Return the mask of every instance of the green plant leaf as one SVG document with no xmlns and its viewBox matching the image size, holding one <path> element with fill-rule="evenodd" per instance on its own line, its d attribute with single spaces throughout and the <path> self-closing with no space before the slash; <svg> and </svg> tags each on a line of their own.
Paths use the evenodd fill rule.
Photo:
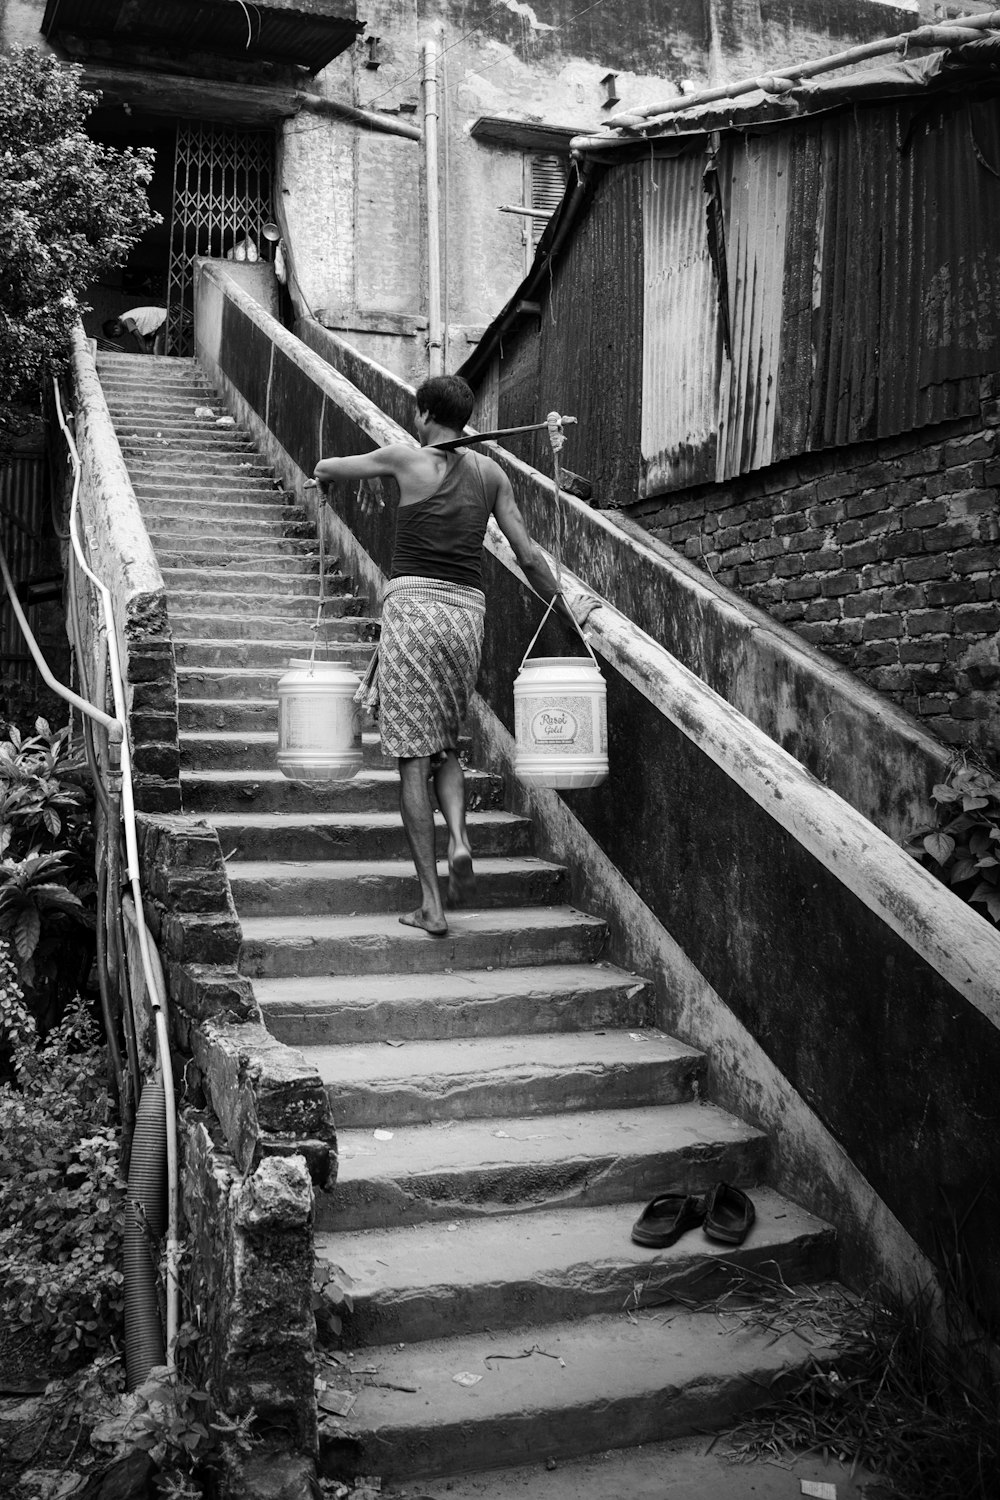
<svg viewBox="0 0 1000 1500">
<path fill-rule="evenodd" d="M 950 884 L 954 886 L 975 876 L 977 869 L 977 862 L 969 858 L 962 858 L 957 861 L 950 873 Z"/>
<path fill-rule="evenodd" d="M 975 811 L 987 807 L 989 802 L 989 798 L 978 795 L 968 795 L 963 797 L 962 801 L 963 809 L 968 812 Z"/>
<path fill-rule="evenodd" d="M 923 847 L 937 863 L 944 865 L 954 852 L 956 845 L 955 840 L 947 834 L 942 832 L 936 832 L 924 838 Z"/>
<path fill-rule="evenodd" d="M 37 946 L 41 930 L 41 919 L 37 908 L 32 905 L 23 907 L 14 928 L 14 939 L 16 951 L 23 963 L 30 960 Z"/>
<path fill-rule="evenodd" d="M 960 795 L 954 788 L 946 783 L 938 783 L 933 786 L 931 795 L 934 800 L 940 803 L 952 803 L 958 800 Z"/>
<path fill-rule="evenodd" d="M 970 902 L 983 903 L 996 893 L 993 887 L 985 881 L 980 881 L 968 898 Z"/>
<path fill-rule="evenodd" d="M 1000 926 L 1000 892 L 994 892 L 987 900 L 986 904 L 990 917 Z"/>
</svg>

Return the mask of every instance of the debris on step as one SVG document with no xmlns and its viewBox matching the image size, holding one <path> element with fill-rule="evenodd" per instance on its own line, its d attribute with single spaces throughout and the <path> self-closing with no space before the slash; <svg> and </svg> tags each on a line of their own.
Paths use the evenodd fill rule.
<svg viewBox="0 0 1000 1500">
<path fill-rule="evenodd" d="M 215 419 L 215 413 L 212 409 L 206 406 L 199 406 L 194 409 L 194 417 L 202 419 Z"/>
</svg>

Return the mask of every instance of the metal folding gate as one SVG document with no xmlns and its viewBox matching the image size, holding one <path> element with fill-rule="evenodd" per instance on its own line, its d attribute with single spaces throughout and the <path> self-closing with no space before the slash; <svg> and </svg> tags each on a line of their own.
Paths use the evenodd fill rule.
<svg viewBox="0 0 1000 1500">
<path fill-rule="evenodd" d="M 271 259 L 272 247 L 262 236 L 263 225 L 273 218 L 274 133 L 218 126 L 201 121 L 178 121 L 168 279 L 166 354 L 189 355 L 193 352 L 193 256 L 221 258 L 252 239 L 260 259 Z"/>
</svg>

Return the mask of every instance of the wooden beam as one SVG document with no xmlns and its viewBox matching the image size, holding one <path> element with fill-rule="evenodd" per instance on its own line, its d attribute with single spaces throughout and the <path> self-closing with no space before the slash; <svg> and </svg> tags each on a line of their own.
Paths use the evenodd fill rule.
<svg viewBox="0 0 1000 1500">
<path fill-rule="evenodd" d="M 420 141 L 420 127 L 395 115 L 377 113 L 316 94 L 281 87 L 234 83 L 211 79 L 112 67 L 89 60 L 84 65 L 83 86 L 101 92 L 105 103 L 128 105 L 149 114 L 223 121 L 234 125 L 271 126 L 304 110 L 362 125 L 368 129 Z"/>
<path fill-rule="evenodd" d="M 296 114 L 301 106 L 297 92 L 290 89 L 233 83 L 210 79 L 111 67 L 94 61 L 84 63 L 83 82 L 86 88 L 100 91 L 106 104 L 125 104 L 150 114 L 223 121 L 227 123 L 269 127 Z"/>
</svg>

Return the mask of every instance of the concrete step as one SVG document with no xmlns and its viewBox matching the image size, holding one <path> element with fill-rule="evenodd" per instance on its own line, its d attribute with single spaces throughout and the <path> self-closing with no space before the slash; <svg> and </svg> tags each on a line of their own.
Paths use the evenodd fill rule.
<svg viewBox="0 0 1000 1500">
<path fill-rule="evenodd" d="M 291 519 L 285 519 L 281 493 L 272 489 L 248 495 L 243 491 L 229 492 L 229 500 L 213 501 L 208 498 L 200 511 L 189 506 L 190 494 L 174 498 L 166 497 L 153 501 L 139 492 L 137 498 L 147 520 L 150 534 L 164 534 L 174 543 L 197 544 L 205 537 L 213 548 L 217 537 L 246 549 L 256 544 L 270 545 L 276 542 L 303 543 L 318 547 L 314 529 L 310 530 L 303 512 L 296 512 Z"/>
<path fill-rule="evenodd" d="M 277 684 L 287 669 L 287 662 L 270 668 L 260 667 L 228 670 L 224 667 L 181 667 L 177 669 L 178 691 L 181 701 L 208 700 L 223 702 L 264 700 L 277 701 Z M 344 649 L 340 654 L 344 664 L 350 664 L 349 652 L 353 651 L 357 661 L 367 661 L 372 647 L 364 642 L 355 648 L 354 643 L 344 643 Z"/>
<path fill-rule="evenodd" d="M 272 731 L 229 732 L 204 730 L 193 732 L 182 730 L 179 737 L 182 772 L 187 768 L 202 770 L 211 769 L 268 770 L 277 766 L 278 736 L 276 729 Z M 396 764 L 383 756 L 380 740 L 376 734 L 363 735 L 363 763 L 365 767 L 385 769 Z"/>
<path fill-rule="evenodd" d="M 260 771 L 238 770 L 196 770 L 184 768 L 181 777 L 183 806 L 186 813 L 251 811 L 259 813 L 360 813 L 398 811 L 399 779 L 395 771 L 364 770 L 351 780 L 331 783 L 313 783 L 291 780 L 276 769 Z M 499 809 L 503 800 L 503 784 L 500 778 L 484 772 L 470 771 L 465 774 L 468 810 Z"/>
<path fill-rule="evenodd" d="M 208 452 L 190 456 L 173 448 L 146 456 L 141 451 L 127 455 L 127 464 L 130 474 L 162 483 L 169 476 L 176 476 L 175 482 L 189 483 L 194 486 L 213 476 L 221 476 L 233 482 L 240 482 L 248 478 L 258 478 L 273 483 L 273 469 L 252 449 L 246 457 Z"/>
<path fill-rule="evenodd" d="M 286 638 L 290 627 L 288 621 L 299 619 L 302 633 L 315 621 L 318 604 L 315 588 L 312 593 L 294 593 L 286 594 L 242 592 L 212 594 L 208 591 L 171 589 L 168 595 L 168 611 L 171 618 L 186 616 L 190 619 L 220 619 L 234 614 L 239 627 L 232 629 L 232 634 L 247 634 L 260 621 L 285 622 Z M 327 617 L 360 615 L 369 601 L 366 597 L 346 594 L 328 596 L 323 604 Z M 213 606 L 213 614 L 207 617 L 200 613 L 208 602 Z M 207 630 L 206 634 L 227 633 L 216 631 L 214 627 Z M 292 625 L 292 635 L 298 633 Z"/>
<path fill-rule="evenodd" d="M 801 1496 L 803 1480 L 813 1486 L 809 1494 L 835 1496 L 837 1500 L 873 1500 L 879 1484 L 873 1471 L 857 1464 L 799 1450 L 779 1461 L 760 1456 L 743 1461 L 734 1461 L 729 1432 L 711 1438 L 699 1433 L 627 1448 L 598 1451 L 560 1461 L 549 1471 L 542 1457 L 523 1455 L 517 1465 L 484 1472 L 452 1473 L 436 1477 L 431 1485 L 421 1482 L 398 1493 L 440 1500 L 572 1500 L 794 1500 Z M 324 1370 L 332 1386 L 337 1386 L 336 1371 L 327 1365 Z M 327 1430 L 334 1435 L 339 1424 L 330 1417 Z"/>
<path fill-rule="evenodd" d="M 506 1116 L 400 1127 L 387 1140 L 375 1137 L 373 1130 L 339 1131 L 340 1166 L 337 1187 L 317 1199 L 318 1228 L 341 1231 L 425 1222 L 457 1223 L 499 1214 L 642 1201 L 664 1191 L 702 1192 L 719 1179 L 749 1188 L 763 1179 L 769 1146 L 763 1133 L 712 1105 L 686 1102 L 672 1105 L 515 1117 Z"/>
<path fill-rule="evenodd" d="M 771 1398 L 781 1380 L 833 1361 L 840 1349 L 818 1315 L 808 1343 L 793 1330 L 776 1333 L 750 1311 L 721 1319 L 711 1310 L 627 1318 L 619 1314 L 424 1342 L 370 1348 L 346 1366 L 321 1366 L 322 1377 L 335 1389 L 358 1391 L 347 1418 L 322 1421 L 320 1471 L 327 1474 L 380 1474 L 384 1480 L 414 1480 L 463 1469 L 481 1470 L 522 1462 L 529 1453 L 555 1461 L 615 1446 L 629 1447 L 732 1425 L 742 1414 Z M 467 1386 L 454 1379 L 465 1371 L 482 1379 Z M 350 1374 L 351 1367 L 376 1373 Z"/>
<path fill-rule="evenodd" d="M 224 732 L 239 734 L 261 732 L 277 736 L 279 710 L 276 685 L 281 674 L 276 674 L 274 695 L 260 699 L 196 699 L 178 698 L 178 717 L 181 733 Z M 178 683 L 178 692 L 183 690 Z"/>
<path fill-rule="evenodd" d="M 131 431 L 116 427 L 119 444 L 127 460 L 130 455 L 155 459 L 166 456 L 217 457 L 231 455 L 238 460 L 251 456 L 255 459 L 259 459 L 259 451 L 248 436 L 233 429 L 213 429 L 204 433 L 194 431 L 182 438 L 168 429 L 160 429 L 151 423 L 147 431 Z"/>
<path fill-rule="evenodd" d="M 303 607 L 298 618 L 291 614 L 265 612 L 254 606 L 251 612 L 242 615 L 237 612 L 208 613 L 168 599 L 168 612 L 176 646 L 178 638 L 193 647 L 204 646 L 205 652 L 190 652 L 185 660 L 205 662 L 207 656 L 215 662 L 246 663 L 243 647 L 252 650 L 254 662 L 265 664 L 269 659 L 279 661 L 309 657 L 312 647 L 312 631 L 317 622 L 317 606 L 314 600 L 312 609 Z M 337 612 L 324 605 L 324 618 L 319 622 L 318 653 L 320 659 L 341 659 L 343 645 L 350 639 L 370 643 L 369 657 L 379 624 L 361 613 Z"/>
<path fill-rule="evenodd" d="M 172 389 L 166 386 L 159 388 L 135 386 L 106 393 L 109 410 L 115 420 L 132 417 L 138 413 L 157 414 L 166 419 L 173 417 L 190 422 L 195 421 L 214 422 L 218 417 L 231 415 L 217 398 L 206 397 L 202 391 L 194 390 Z M 211 407 L 215 414 L 215 418 L 195 418 L 195 409 L 202 405 Z"/>
<path fill-rule="evenodd" d="M 449 914 L 448 934 L 438 938 L 400 923 L 396 914 L 249 917 L 244 920 L 240 970 L 250 978 L 333 973 L 339 974 L 438 973 L 447 968 L 478 969 L 550 963 L 580 963 L 598 957 L 608 937 L 605 922 L 566 906 L 457 911 Z M 414 899 L 406 905 L 415 906 L 417 889 L 414 877 Z"/>
<path fill-rule="evenodd" d="M 336 860 L 236 861 L 228 866 L 234 900 L 241 919 L 270 916 L 351 915 L 405 912 L 419 900 L 412 860 Z M 497 908 L 550 906 L 567 900 L 568 882 L 566 868 L 531 856 L 479 858 L 476 862 L 477 887 L 469 912 Z M 447 891 L 448 873 L 446 860 L 439 861 L 438 874 L 443 898 Z"/>
<path fill-rule="evenodd" d="M 471 1035 L 493 1036 L 620 1027 L 642 1028 L 649 1014 L 648 987 L 643 980 L 607 962 L 578 965 L 545 964 L 538 967 L 502 968 L 491 972 L 454 970 L 434 975 L 433 986 L 422 976 L 402 974 L 255 979 L 254 990 L 271 1033 L 292 1046 L 363 1042 L 416 1041 Z"/>
<path fill-rule="evenodd" d="M 311 1046 L 306 1057 L 318 1070 L 328 1091 L 339 1130 L 359 1130 L 516 1115 L 521 1118 L 591 1110 L 611 1110 L 681 1103 L 705 1086 L 706 1060 L 703 1054 L 658 1031 L 573 1032 L 460 1038 L 410 1042 L 394 1048 L 381 1043 Z"/>
<path fill-rule="evenodd" d="M 637 1316 L 668 1305 L 700 1306 L 716 1299 L 732 1285 L 734 1268 L 744 1278 L 768 1287 L 778 1272 L 787 1286 L 824 1281 L 834 1273 L 836 1236 L 832 1228 L 769 1188 L 755 1188 L 752 1195 L 758 1217 L 745 1243 L 737 1248 L 713 1242 L 697 1227 L 664 1250 L 644 1249 L 631 1243 L 630 1228 L 643 1209 L 643 1202 L 565 1209 L 383 1229 L 317 1235 L 318 1281 L 326 1261 L 349 1275 L 353 1308 L 343 1314 L 343 1344 L 354 1351 L 366 1345 L 433 1340 L 445 1327 L 453 1337 L 530 1322 L 537 1325 L 629 1310 Z"/>
<path fill-rule="evenodd" d="M 180 421 L 174 418 L 162 419 L 153 412 L 117 418 L 115 429 L 121 445 L 149 443 L 154 445 L 157 451 L 165 444 L 179 451 L 217 449 L 257 453 L 259 450 L 251 434 L 239 424 L 234 427 L 218 427 L 213 422 L 200 420 Z"/>
<path fill-rule="evenodd" d="M 221 416 L 227 413 L 216 392 L 203 380 L 187 380 L 181 374 L 153 381 L 145 379 L 139 381 L 109 372 L 102 380 L 102 385 L 109 407 L 124 407 L 135 401 L 170 401 L 187 403 L 193 400 L 197 405 L 212 406 Z"/>
<path fill-rule="evenodd" d="M 315 606 L 319 600 L 318 570 L 306 570 L 298 559 L 292 559 L 288 565 L 293 571 L 248 568 L 246 559 L 232 559 L 230 565 L 198 568 L 170 566 L 161 561 L 161 569 L 170 594 L 201 594 L 213 598 L 223 594 L 310 597 Z M 348 592 L 352 581 L 339 572 L 326 574 L 325 584 L 327 597 L 341 597 Z"/>
<path fill-rule="evenodd" d="M 211 814 L 209 820 L 218 832 L 221 845 L 230 861 L 285 860 L 345 860 L 366 862 L 408 858 L 408 846 L 399 813 L 312 814 L 235 814 L 227 815 Z M 501 812 L 481 812 L 468 815 L 469 834 L 476 858 L 530 854 L 532 849 L 532 825 L 528 819 Z M 447 849 L 447 831 L 439 813 L 434 821 L 438 856 L 444 859 Z M 232 879 L 240 874 L 238 862 L 231 870 Z"/>
<path fill-rule="evenodd" d="M 319 556 L 309 543 L 298 539 L 232 539 L 227 543 L 221 540 L 216 547 L 200 546 L 197 538 L 172 538 L 168 535 L 151 533 L 150 537 L 161 569 L 194 571 L 220 570 L 230 575 L 235 571 L 300 577 L 318 592 Z M 338 576 L 335 569 L 327 569 L 327 590 L 335 586 L 331 580 Z"/>
<path fill-rule="evenodd" d="M 213 636 L 192 638 L 177 634 L 181 618 L 173 614 L 175 661 L 184 674 L 185 694 L 196 696 L 195 681 L 200 678 L 205 691 L 214 694 L 216 680 L 208 673 L 219 673 L 218 681 L 225 681 L 234 674 L 246 672 L 252 681 L 257 673 L 273 675 L 275 683 L 292 659 L 309 659 L 313 643 L 306 639 L 257 639 Z M 355 616 L 331 619 L 323 623 L 317 657 L 321 661 L 345 661 L 355 668 L 369 660 L 377 637 L 378 622 L 369 617 Z"/>
<path fill-rule="evenodd" d="M 287 494 L 271 480 L 258 476 L 225 478 L 210 476 L 181 481 L 164 475 L 151 479 L 137 473 L 131 473 L 133 489 L 144 515 L 181 520 L 199 520 L 208 529 L 228 526 L 230 519 L 306 524 L 308 518 L 304 508 L 288 501 Z"/>
</svg>

